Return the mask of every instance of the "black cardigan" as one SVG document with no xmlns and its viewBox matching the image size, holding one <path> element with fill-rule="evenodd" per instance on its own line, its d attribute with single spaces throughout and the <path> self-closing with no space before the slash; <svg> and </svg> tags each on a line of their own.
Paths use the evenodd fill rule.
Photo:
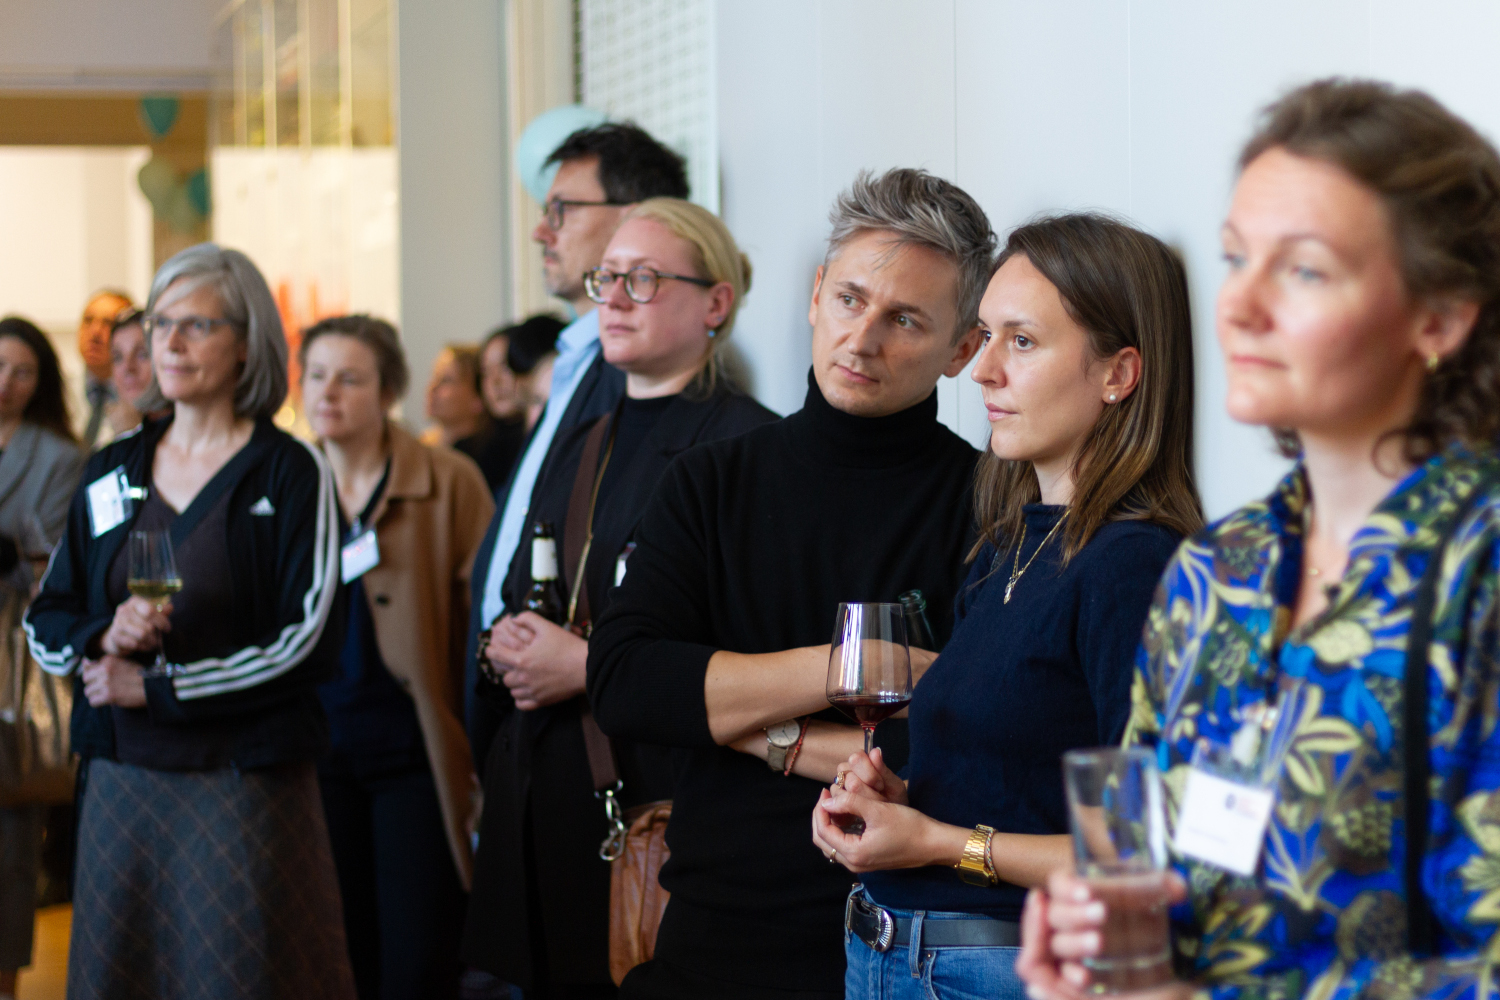
<svg viewBox="0 0 1500 1000">
<path fill-rule="evenodd" d="M 689 748 L 667 836 L 672 853 L 660 880 L 671 896 L 654 954 L 664 962 L 719 980 L 790 990 L 840 991 L 843 980 L 842 908 L 853 877 L 825 860 L 810 840 L 810 822 L 821 784 L 772 772 L 762 760 L 713 743 L 703 692 L 708 659 L 719 649 L 752 654 L 829 643 L 840 601 L 893 601 L 905 589 L 923 589 L 931 610 L 949 609 L 964 575 L 963 558 L 972 535 L 971 480 L 977 452 L 937 421 L 936 393 L 903 413 L 864 419 L 834 409 L 811 381 L 805 407 L 783 421 L 686 453 L 668 470 L 638 531 L 626 578 L 597 622 L 589 652 L 589 694 L 600 726 L 611 736 Z M 940 642 L 949 632 L 948 615 L 940 612 L 931 621 Z M 830 708 L 826 718 L 850 724 Z"/>
<path fill-rule="evenodd" d="M 317 450 L 277 429 L 269 419 L 261 419 L 248 442 L 205 487 L 172 526 L 174 540 L 185 538 L 222 489 L 232 491 L 226 523 L 236 617 L 224 622 L 216 656 L 175 666 L 175 676 L 146 679 L 147 707 L 153 724 L 212 727 L 232 719 L 236 731 L 230 753 L 233 764 L 242 770 L 316 758 L 326 744 L 328 727 L 314 690 L 336 666 L 341 630 L 338 523 L 332 475 Z M 172 419 L 168 416 L 112 443 L 90 457 L 70 509 L 66 534 L 55 552 L 24 622 L 33 653 L 45 670 L 60 675 L 75 674 L 82 656 L 98 654 L 95 644 L 111 624 L 115 610 L 106 597 L 107 570 L 130 532 L 134 516 L 95 539 L 91 533 L 86 486 L 122 466 L 132 487 L 149 487 L 156 446 Z M 114 757 L 114 732 L 109 708 L 93 709 L 83 696 L 81 679 L 76 681 L 71 733 L 74 750 L 84 757 Z"/>
<path fill-rule="evenodd" d="M 484 772 L 485 804 L 463 953 L 467 961 L 529 991 L 542 988 L 533 966 L 533 928 L 541 929 L 550 983 L 609 985 L 608 948 L 609 865 L 598 858 L 598 848 L 608 829 L 602 804 L 596 797 L 582 738 L 581 716 L 588 703 L 582 696 L 534 711 L 517 711 L 506 687 L 481 682 L 480 693 L 503 720 L 490 751 Z M 731 437 L 776 419 L 776 415 L 749 398 L 722 387 L 706 400 L 674 399 L 639 446 L 597 510 L 585 578 L 596 619 L 608 603 L 617 557 L 631 538 L 664 471 L 676 456 L 697 444 Z M 564 551 L 567 507 L 591 420 L 559 435 L 533 497 L 527 524 L 548 520 L 556 526 L 559 553 Z M 615 740 L 615 751 L 624 785 L 620 798 L 627 807 L 672 796 L 675 765 L 670 750 Z M 529 559 L 517 558 L 506 587 L 507 607 L 517 608 L 530 586 Z M 525 859 L 528 832 L 533 860 Z"/>
</svg>

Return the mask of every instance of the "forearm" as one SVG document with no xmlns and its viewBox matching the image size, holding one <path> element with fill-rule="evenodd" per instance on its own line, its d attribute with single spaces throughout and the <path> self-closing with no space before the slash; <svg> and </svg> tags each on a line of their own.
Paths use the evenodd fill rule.
<svg viewBox="0 0 1500 1000">
<path fill-rule="evenodd" d="M 1066 865 L 1071 849 L 1068 835 L 1027 835 L 996 832 L 992 837 L 990 847 L 990 863 L 1000 881 L 1027 888 L 1043 886 L 1051 872 Z M 923 837 L 930 865 L 953 867 L 959 863 L 972 829 L 930 820 Z"/>
<path fill-rule="evenodd" d="M 777 722 L 827 709 L 826 686 L 828 646 L 800 648 L 765 654 L 742 654 L 719 650 L 710 657 L 704 681 L 704 691 L 709 729 L 716 743 L 727 745 Z"/>
<path fill-rule="evenodd" d="M 857 727 L 840 725 L 819 720 L 810 720 L 802 745 L 793 762 L 792 774 L 827 784 L 832 783 L 837 775 L 838 766 L 863 747 L 862 731 Z M 764 732 L 754 732 L 734 743 L 734 748 L 763 760 L 768 756 L 768 741 Z"/>
</svg>

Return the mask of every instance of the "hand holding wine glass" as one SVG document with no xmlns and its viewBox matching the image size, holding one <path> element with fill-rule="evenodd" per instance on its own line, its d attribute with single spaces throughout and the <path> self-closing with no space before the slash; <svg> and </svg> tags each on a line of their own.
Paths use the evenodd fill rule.
<svg viewBox="0 0 1500 1000">
<path fill-rule="evenodd" d="M 826 688 L 828 701 L 855 720 L 864 729 L 864 753 L 870 754 L 876 725 L 908 705 L 912 694 L 912 673 L 903 606 L 896 603 L 841 603 L 838 611 L 830 656 Z M 846 833 L 859 833 L 864 827 L 857 818 L 844 828 Z"/>
<path fill-rule="evenodd" d="M 183 584 L 176 562 L 169 531 L 133 531 L 129 538 L 129 560 L 127 587 L 134 596 L 150 603 L 157 619 L 165 620 L 171 597 L 182 590 Z M 163 629 L 160 622 L 152 622 L 158 633 L 156 660 L 147 676 L 159 676 L 167 672 L 164 632 L 170 629 L 169 621 Z"/>
</svg>

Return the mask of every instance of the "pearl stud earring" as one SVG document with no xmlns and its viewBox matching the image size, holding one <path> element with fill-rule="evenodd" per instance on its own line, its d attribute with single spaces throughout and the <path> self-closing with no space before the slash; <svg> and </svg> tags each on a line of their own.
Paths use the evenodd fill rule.
<svg viewBox="0 0 1500 1000">
<path fill-rule="evenodd" d="M 1110 402 L 1115 402 L 1117 399 L 1117 394 L 1111 394 L 1108 398 Z"/>
</svg>

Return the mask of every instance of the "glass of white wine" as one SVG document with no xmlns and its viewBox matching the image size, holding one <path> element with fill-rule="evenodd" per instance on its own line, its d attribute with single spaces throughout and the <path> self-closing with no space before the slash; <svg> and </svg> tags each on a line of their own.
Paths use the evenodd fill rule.
<svg viewBox="0 0 1500 1000">
<path fill-rule="evenodd" d="M 172 596 L 182 590 L 183 583 L 175 562 L 175 558 L 169 531 L 132 531 L 129 537 L 129 557 L 127 587 L 131 594 L 151 601 L 158 613 Z M 168 673 L 164 650 L 165 640 L 163 635 L 153 666 L 147 672 L 147 676 L 161 676 Z"/>
</svg>

